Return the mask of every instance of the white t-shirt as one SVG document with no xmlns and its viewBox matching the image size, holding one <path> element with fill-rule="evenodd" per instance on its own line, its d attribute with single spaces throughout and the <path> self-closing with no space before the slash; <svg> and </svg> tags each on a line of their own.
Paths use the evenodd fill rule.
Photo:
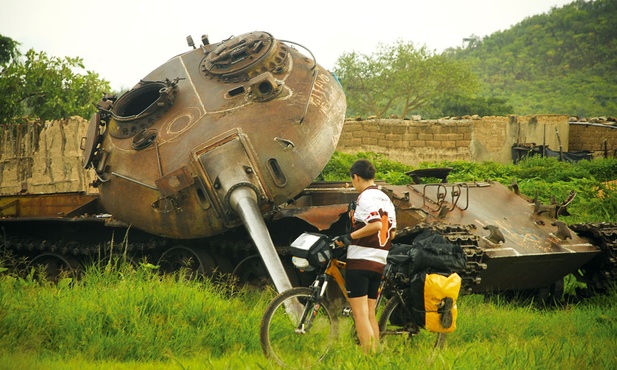
<svg viewBox="0 0 617 370">
<path fill-rule="evenodd" d="M 374 185 L 366 188 L 358 197 L 355 210 L 352 211 L 352 232 L 359 229 L 372 222 L 378 221 L 382 221 L 382 227 L 378 233 L 358 239 L 354 239 L 348 248 L 347 255 L 347 269 L 358 269 L 376 271 L 382 273 L 386 262 L 391 243 L 391 231 L 397 228 L 396 221 L 395 208 L 388 196 Z"/>
</svg>

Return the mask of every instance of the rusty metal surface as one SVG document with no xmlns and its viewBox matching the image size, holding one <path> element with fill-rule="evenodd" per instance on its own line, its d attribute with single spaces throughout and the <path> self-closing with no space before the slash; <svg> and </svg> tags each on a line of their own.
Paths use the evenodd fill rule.
<svg viewBox="0 0 617 370">
<path fill-rule="evenodd" d="M 100 139 L 88 138 L 89 147 L 93 152 L 89 163 L 97 172 L 101 199 L 106 209 L 116 217 L 154 234 L 177 238 L 194 238 L 214 235 L 243 224 L 232 208 L 229 197 L 237 187 L 248 187 L 257 194 L 258 205 L 263 215 L 297 195 L 320 173 L 334 151 L 342 129 L 346 106 L 344 94 L 335 78 L 327 71 L 294 48 L 264 32 L 252 32 L 212 44 L 207 44 L 173 58 L 146 76 L 134 88 L 114 102 L 111 98 L 99 103 L 103 132 Z"/>
<path fill-rule="evenodd" d="M 596 250 L 590 243 L 573 233 L 565 241 L 556 235 L 558 227 L 553 225 L 554 220 L 534 212 L 534 206 L 501 184 L 494 182 L 488 183 L 468 184 L 456 199 L 452 200 L 452 188 L 455 184 L 440 184 L 440 187 L 423 185 L 388 186 L 399 199 L 409 198 L 407 202 L 413 211 L 427 214 L 424 222 L 437 223 L 474 224 L 487 254 L 494 257 L 509 255 L 515 256 L 554 253 L 568 253 L 592 251 Z M 496 227 L 503 235 L 505 241 L 496 243 L 489 240 L 490 226 Z M 447 209 L 440 218 L 441 208 Z M 445 194 L 438 194 L 445 189 Z M 439 199 L 445 199 L 440 204 Z"/>
<path fill-rule="evenodd" d="M 598 253 L 590 251 L 576 254 L 556 253 L 550 253 L 518 256 L 488 257 L 483 260 L 489 267 L 480 273 L 481 283 L 472 289 L 475 293 L 490 292 L 494 291 L 531 289 L 541 287 L 548 287 L 565 276 L 576 271 L 594 257 Z"/>
<path fill-rule="evenodd" d="M 7 196 L 0 196 L 0 217 L 17 217 L 22 218 L 35 217 L 39 218 L 48 217 L 63 217 L 69 215 L 72 211 L 90 203 L 98 201 L 98 195 L 94 194 L 70 193 L 60 193 L 56 194 L 27 194 Z"/>
<path fill-rule="evenodd" d="M 341 218 L 341 214 L 347 212 L 348 208 L 347 204 L 335 204 L 330 205 L 311 207 L 295 207 L 285 208 L 277 212 L 273 218 L 274 221 L 291 217 L 298 218 L 313 226 L 318 230 L 328 230 L 335 222 Z"/>
<path fill-rule="evenodd" d="M 475 292 L 535 288 L 542 286 L 548 286 L 579 268 L 598 254 L 599 250 L 586 239 L 580 237 L 573 232 L 563 235 L 559 232 L 560 228 L 553 219 L 534 211 L 534 204 L 528 202 L 503 185 L 495 183 L 471 183 L 459 188 L 455 184 L 423 185 L 411 185 L 399 187 L 390 187 L 398 200 L 405 199 L 409 206 L 407 212 L 412 212 L 415 216 L 425 214 L 425 218 L 420 221 L 430 224 L 452 224 L 473 225 L 473 233 L 479 236 L 478 245 L 483 251 L 482 261 L 489 267 L 480 274 L 482 282 L 474 288 Z M 397 210 L 397 219 L 403 208 L 399 206 Z"/>
</svg>

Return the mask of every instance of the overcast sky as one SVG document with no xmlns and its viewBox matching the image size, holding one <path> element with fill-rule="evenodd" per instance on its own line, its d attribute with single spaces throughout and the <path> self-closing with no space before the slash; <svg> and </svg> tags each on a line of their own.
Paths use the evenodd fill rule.
<svg viewBox="0 0 617 370">
<path fill-rule="evenodd" d="M 59 57 L 69 56 L 83 58 L 86 69 L 98 73 L 100 77 L 109 81 L 115 90 L 132 87 L 151 71 L 176 55 L 188 51 L 186 36 L 191 35 L 198 46 L 202 34 L 208 34 L 212 43 L 219 42 L 232 36 L 254 31 L 266 31 L 278 39 L 294 41 L 311 50 L 320 65 L 332 69 L 341 53 L 354 51 L 370 55 L 379 43 L 391 44 L 398 40 L 426 46 L 438 53 L 449 47 L 461 46 L 463 38 L 475 35 L 482 37 L 507 29 L 528 17 L 548 12 L 553 8 L 569 4 L 575 0 L 388 0 L 376 1 L 354 0 L 265 1 L 245 0 L 171 0 L 167 1 L 135 0 L 0 0 L 0 34 L 21 43 L 19 50 L 24 53 L 31 48 Z"/>
</svg>

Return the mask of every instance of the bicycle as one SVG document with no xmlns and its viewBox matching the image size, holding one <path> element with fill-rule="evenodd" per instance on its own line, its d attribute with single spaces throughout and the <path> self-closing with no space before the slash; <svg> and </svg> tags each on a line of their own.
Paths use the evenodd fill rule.
<svg viewBox="0 0 617 370">
<path fill-rule="evenodd" d="M 260 341 L 264 354 L 282 365 L 297 368 L 309 366 L 323 358 L 331 347 L 338 334 L 338 317 L 326 295 L 328 285 L 333 281 L 338 285 L 346 300 L 347 298 L 344 279 L 341 270 L 345 268 L 346 263 L 333 256 L 335 247 L 330 239 L 324 235 L 309 233 L 304 233 L 292 244 L 292 248 L 297 247 L 292 260 L 296 267 L 305 270 L 316 270 L 316 278 L 309 287 L 296 287 L 278 294 L 269 304 L 263 316 L 260 328 Z"/>
<path fill-rule="evenodd" d="M 292 243 L 293 264 L 298 268 L 307 270 L 314 269 L 317 277 L 309 287 L 296 287 L 278 294 L 267 306 L 260 327 L 260 342 L 265 355 L 282 365 L 296 368 L 309 367 L 324 358 L 338 336 L 338 316 L 332 303 L 325 294 L 332 280 L 338 287 L 347 301 L 344 276 L 341 271 L 345 269 L 346 263 L 337 258 L 336 252 L 342 250 L 335 246 L 331 238 L 318 233 L 304 233 Z M 389 256 L 380 287 L 377 302 L 378 309 L 386 291 L 391 296 L 379 318 L 380 337 L 405 334 L 410 337 L 419 333 L 420 329 L 412 320 L 411 309 L 406 302 L 404 294 L 406 288 L 404 274 L 396 273 L 393 267 L 402 262 L 401 256 Z M 399 326 L 392 318 L 398 308 L 404 312 L 403 321 Z M 446 335 L 439 333 L 435 344 L 436 348 L 442 346 Z M 342 313 L 345 317 L 350 315 L 350 309 L 345 307 Z"/>
</svg>

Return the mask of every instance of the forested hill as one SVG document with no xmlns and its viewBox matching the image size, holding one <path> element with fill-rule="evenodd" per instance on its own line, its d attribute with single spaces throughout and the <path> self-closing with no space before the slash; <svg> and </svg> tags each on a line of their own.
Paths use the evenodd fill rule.
<svg viewBox="0 0 617 370">
<path fill-rule="evenodd" d="M 446 51 L 458 59 L 469 61 L 483 84 L 481 95 L 485 97 L 505 99 L 513 107 L 516 114 L 565 114 L 584 117 L 601 116 L 617 116 L 617 0 L 602 0 L 588 1 L 578 0 L 560 8 L 554 8 L 548 13 L 529 17 L 509 29 L 492 34 L 483 38 L 467 39 L 464 48 L 450 49 Z"/>
</svg>

